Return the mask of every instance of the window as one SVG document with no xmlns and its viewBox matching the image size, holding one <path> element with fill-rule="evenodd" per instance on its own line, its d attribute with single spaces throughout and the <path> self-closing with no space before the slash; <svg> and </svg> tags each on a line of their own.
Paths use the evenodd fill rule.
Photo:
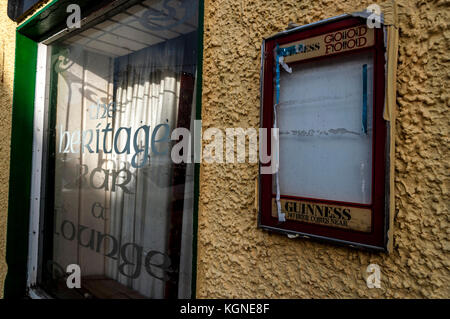
<svg viewBox="0 0 450 319">
<path fill-rule="evenodd" d="M 8 15 L 12 20 L 16 21 L 26 14 L 26 12 L 32 8 L 33 6 L 39 2 L 42 2 L 42 0 L 9 0 L 8 3 Z"/>
<path fill-rule="evenodd" d="M 363 19 L 345 15 L 311 25 L 293 29 L 264 40 L 262 128 L 278 128 L 278 170 L 272 174 L 260 174 L 261 195 L 259 224 L 262 228 L 384 250 L 386 246 L 385 223 L 387 193 L 385 187 L 386 136 L 386 123 L 383 118 L 384 98 L 384 52 L 383 29 L 370 29 Z"/>
<path fill-rule="evenodd" d="M 71 33 L 54 41 L 43 50 L 47 52 L 47 115 L 43 168 L 45 179 L 41 190 L 44 231 L 37 284 L 54 298 L 190 298 L 191 291 L 193 230 L 194 168 L 192 162 L 175 164 L 171 159 L 171 134 L 176 127 L 190 129 L 196 117 L 195 96 L 197 84 L 198 1 L 145 0 L 116 11 L 107 11 L 92 26 Z M 63 275 L 70 264 L 80 265 L 81 274 L 81 289 L 68 289 Z"/>
</svg>

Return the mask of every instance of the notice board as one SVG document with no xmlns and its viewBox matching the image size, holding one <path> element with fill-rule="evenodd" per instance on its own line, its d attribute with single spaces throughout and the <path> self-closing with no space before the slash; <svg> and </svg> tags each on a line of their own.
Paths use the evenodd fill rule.
<svg viewBox="0 0 450 319">
<path fill-rule="evenodd" d="M 386 186 L 387 132 L 386 122 L 383 118 L 385 79 L 385 50 L 383 28 L 369 28 L 365 19 L 348 15 L 327 21 L 289 30 L 264 40 L 262 49 L 261 102 L 261 128 L 277 129 L 277 170 L 272 174 L 260 174 L 259 187 L 259 227 L 268 230 L 338 242 L 344 244 L 380 250 L 386 250 L 386 234 L 388 190 Z"/>
</svg>

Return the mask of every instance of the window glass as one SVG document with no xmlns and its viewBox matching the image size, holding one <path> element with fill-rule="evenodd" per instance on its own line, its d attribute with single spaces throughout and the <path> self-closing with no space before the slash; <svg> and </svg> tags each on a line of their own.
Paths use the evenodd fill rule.
<svg viewBox="0 0 450 319">
<path fill-rule="evenodd" d="M 8 0 L 8 15 L 11 19 L 15 21 L 25 13 L 32 7 L 39 2 L 42 2 L 42 0 Z"/>
<path fill-rule="evenodd" d="M 177 128 L 190 129 L 195 117 L 198 0 L 165 1 L 143 1 L 105 18 L 95 26 L 51 44 L 50 71 L 50 135 L 45 223 L 51 230 L 44 242 L 42 284 L 48 292 L 59 298 L 166 298 L 189 297 L 191 290 L 192 252 L 193 164 L 185 163 L 175 164 L 171 159 L 171 132 Z M 67 289 L 66 280 L 61 275 L 69 264 L 79 265 L 81 272 L 81 289 Z"/>
</svg>

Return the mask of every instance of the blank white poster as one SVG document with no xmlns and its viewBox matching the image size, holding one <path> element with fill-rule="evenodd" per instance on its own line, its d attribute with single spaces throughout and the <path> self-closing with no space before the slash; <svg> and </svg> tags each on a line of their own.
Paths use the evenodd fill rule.
<svg viewBox="0 0 450 319">
<path fill-rule="evenodd" d="M 281 68 L 280 85 L 280 102 L 277 108 L 278 126 L 280 130 L 279 185 L 281 194 L 293 196 L 367 204 L 371 203 L 372 168 L 373 108 L 373 55 L 369 53 L 360 53 L 353 55 L 291 65 L 293 72 L 289 74 Z M 366 90 L 364 90 L 363 81 L 366 77 Z"/>
</svg>

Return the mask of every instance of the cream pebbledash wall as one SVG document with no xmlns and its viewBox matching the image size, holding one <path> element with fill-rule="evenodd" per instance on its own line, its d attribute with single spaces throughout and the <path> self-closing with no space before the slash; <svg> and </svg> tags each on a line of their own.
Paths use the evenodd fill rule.
<svg viewBox="0 0 450 319">
<path fill-rule="evenodd" d="M 258 166 L 246 164 L 201 164 L 198 240 L 198 260 L 197 297 L 202 298 L 412 298 L 450 298 L 449 221 L 449 116 L 448 109 L 450 101 L 449 86 L 450 32 L 447 25 L 450 20 L 450 1 L 423 1 L 397 0 L 399 15 L 399 57 L 397 77 L 397 123 L 395 166 L 395 210 L 392 254 L 374 253 L 301 239 L 292 239 L 257 229 L 257 211 L 255 207 L 255 180 L 258 175 Z M 210 127 L 259 127 L 260 85 L 260 48 L 262 39 L 285 29 L 290 21 L 302 25 L 344 13 L 359 11 L 377 1 L 299 0 L 205 0 L 205 9 L 202 113 L 203 129 Z M 368 289 L 366 283 L 366 268 L 371 262 L 381 266 L 381 289 Z"/>
</svg>

